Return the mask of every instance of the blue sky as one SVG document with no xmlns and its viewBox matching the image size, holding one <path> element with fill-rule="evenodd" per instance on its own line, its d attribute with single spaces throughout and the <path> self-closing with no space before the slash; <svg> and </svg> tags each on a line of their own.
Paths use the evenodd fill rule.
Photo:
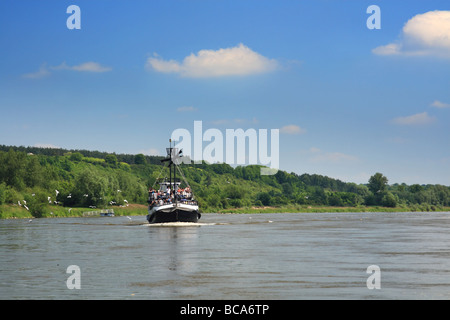
<svg viewBox="0 0 450 320">
<path fill-rule="evenodd" d="M 70 149 L 84 149 L 123 153 L 163 154 L 171 133 L 179 127 L 193 131 L 194 120 L 202 120 L 204 130 L 214 127 L 224 132 L 229 128 L 280 129 L 279 168 L 288 172 L 320 174 L 351 182 L 366 183 L 372 174 L 380 172 L 387 176 L 390 183 L 450 184 L 450 17 L 450 4 L 446 1 L 362 1 L 358 0 L 332 1 L 261 0 L 223 1 L 190 0 L 182 1 L 80 1 L 22 1 L 2 0 L 0 4 L 0 145 L 52 146 Z M 81 29 L 67 29 L 66 21 L 71 15 L 65 11 L 72 4 L 79 6 L 81 13 Z M 380 7 L 381 29 L 367 29 L 366 21 L 371 15 L 365 11 L 372 3 Z"/>
</svg>

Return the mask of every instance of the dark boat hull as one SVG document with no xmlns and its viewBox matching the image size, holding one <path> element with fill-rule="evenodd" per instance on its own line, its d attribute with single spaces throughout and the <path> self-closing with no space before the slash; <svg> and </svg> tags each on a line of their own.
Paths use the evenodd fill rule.
<svg viewBox="0 0 450 320">
<path fill-rule="evenodd" d="M 201 215 L 198 210 L 190 211 L 180 209 L 176 209 L 169 212 L 160 211 L 156 211 L 151 213 L 147 215 L 147 219 L 149 223 L 158 223 L 179 222 L 189 222 L 196 223 L 200 219 Z"/>
</svg>

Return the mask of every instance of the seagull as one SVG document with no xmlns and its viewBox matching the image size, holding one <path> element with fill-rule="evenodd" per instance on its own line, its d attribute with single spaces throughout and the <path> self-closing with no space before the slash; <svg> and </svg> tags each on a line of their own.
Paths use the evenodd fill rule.
<svg viewBox="0 0 450 320">
<path fill-rule="evenodd" d="M 29 209 L 25 204 L 24 207 L 27 208 L 25 209 L 29 211 Z"/>
<path fill-rule="evenodd" d="M 57 197 L 59 193 L 59 191 L 55 189 L 56 195 Z"/>
<path fill-rule="evenodd" d="M 49 195 L 48 197 L 48 201 L 50 201 L 51 197 Z"/>
<path fill-rule="evenodd" d="M 26 200 L 23 200 L 23 202 L 26 206 L 27 203 Z"/>
<path fill-rule="evenodd" d="M 21 202 L 19 201 L 18 200 L 18 205 L 21 206 Z"/>
<path fill-rule="evenodd" d="M 85 194 L 82 196 L 87 197 L 88 197 L 88 194 Z"/>
<path fill-rule="evenodd" d="M 118 189 L 117 192 L 121 192 L 122 191 Z"/>
<path fill-rule="evenodd" d="M 67 197 L 67 198 L 71 198 L 72 197 L 71 192 Z"/>
<path fill-rule="evenodd" d="M 125 198 L 124 201 L 125 203 L 129 203 L 128 202 Z"/>
<path fill-rule="evenodd" d="M 130 220 L 133 220 L 128 216 L 126 217 Z"/>
<path fill-rule="evenodd" d="M 34 220 L 31 219 L 29 219 L 28 222 L 30 223 Z"/>
<path fill-rule="evenodd" d="M 35 194 L 35 193 L 33 193 L 32 195 L 34 198 Z"/>
<path fill-rule="evenodd" d="M 71 213 L 69 212 L 73 209 L 71 208 L 68 209 L 69 213 Z"/>
</svg>

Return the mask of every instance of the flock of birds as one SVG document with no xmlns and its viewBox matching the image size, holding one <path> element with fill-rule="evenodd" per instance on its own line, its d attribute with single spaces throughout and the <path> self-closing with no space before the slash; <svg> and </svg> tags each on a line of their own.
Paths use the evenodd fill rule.
<svg viewBox="0 0 450 320">
<path fill-rule="evenodd" d="M 23 206 L 27 211 L 29 211 L 29 207 L 27 205 L 27 201 L 22 199 L 22 203 L 19 199 L 18 204 L 18 206 L 21 207 Z M 126 205 L 118 205 L 121 207 L 126 207 L 129 205 L 127 200 L 125 199 L 123 200 Z M 47 199 L 50 205 L 52 203 L 51 196 L 48 196 Z M 110 201 L 109 204 L 114 205 L 118 203 L 114 201 Z M 67 197 L 68 199 L 72 198 L 72 194 L 70 192 Z M 61 202 L 54 200 L 53 203 L 57 205 Z M 55 189 L 56 197 L 58 197 L 59 191 Z M 89 197 L 89 195 L 87 194 L 83 194 L 84 197 Z M 73 208 L 69 208 L 68 210 L 69 214 Z M 96 208 L 96 206 L 88 206 L 91 208 Z M 119 194 L 121 191 L 119 188 L 117 191 Z M 128 220 L 132 220 L 131 218 L 127 216 Z M 35 195 L 35 193 L 32 193 L 33 198 Z M 31 219 L 28 221 L 30 222 L 33 220 Z M 53 212 L 50 213 L 53 214 Z"/>
</svg>

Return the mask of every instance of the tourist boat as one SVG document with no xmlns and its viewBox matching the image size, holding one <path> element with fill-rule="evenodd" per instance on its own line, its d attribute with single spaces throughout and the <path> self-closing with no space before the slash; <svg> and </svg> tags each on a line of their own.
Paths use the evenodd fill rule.
<svg viewBox="0 0 450 320">
<path fill-rule="evenodd" d="M 179 222 L 197 222 L 201 216 L 197 202 L 194 198 L 192 191 L 183 174 L 179 165 L 181 161 L 182 154 L 182 150 L 178 151 L 178 148 L 171 147 L 171 139 L 170 142 L 170 147 L 166 148 L 168 156 L 160 161 L 163 165 L 161 172 L 166 168 L 165 163 L 168 163 L 169 173 L 169 177 L 159 181 L 159 178 L 154 182 L 159 184 L 159 189 L 156 190 L 152 187 L 149 191 L 149 196 L 148 201 L 149 205 L 147 219 L 150 224 L 158 223 Z M 184 180 L 185 186 L 184 190 L 180 188 L 181 182 L 176 179 L 177 169 Z"/>
</svg>

